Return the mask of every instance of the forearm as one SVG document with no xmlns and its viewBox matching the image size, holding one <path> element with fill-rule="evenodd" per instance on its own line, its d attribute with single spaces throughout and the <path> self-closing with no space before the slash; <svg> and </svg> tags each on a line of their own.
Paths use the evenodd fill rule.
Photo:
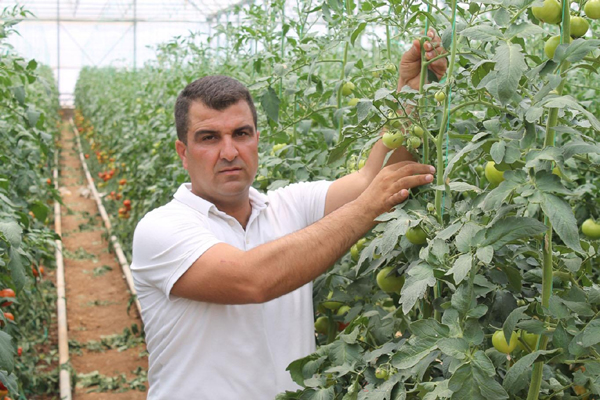
<svg viewBox="0 0 600 400">
<path fill-rule="evenodd" d="M 273 241 L 257 247 L 247 252 L 244 257 L 247 264 L 253 266 L 252 271 L 255 277 L 257 287 L 260 291 L 258 302 L 265 302 L 279 297 L 296 289 L 313 280 L 323 273 L 348 251 L 350 247 L 374 226 L 375 213 L 366 211 L 364 207 L 357 201 L 349 203 L 321 219 L 317 222 L 303 229 Z"/>
</svg>

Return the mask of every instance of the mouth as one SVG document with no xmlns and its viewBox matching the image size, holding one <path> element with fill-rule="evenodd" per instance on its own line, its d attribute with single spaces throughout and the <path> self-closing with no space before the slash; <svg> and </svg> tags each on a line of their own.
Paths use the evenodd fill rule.
<svg viewBox="0 0 600 400">
<path fill-rule="evenodd" d="M 228 174 L 239 172 L 243 170 L 240 168 L 226 168 L 228 169 L 224 169 L 218 172 Z"/>
</svg>

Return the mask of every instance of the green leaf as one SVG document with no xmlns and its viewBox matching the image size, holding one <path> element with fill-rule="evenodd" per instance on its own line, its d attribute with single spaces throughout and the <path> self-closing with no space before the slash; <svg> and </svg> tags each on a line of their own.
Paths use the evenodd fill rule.
<svg viewBox="0 0 600 400">
<path fill-rule="evenodd" d="M 487 194 L 485 200 L 481 203 L 480 207 L 485 211 L 490 211 L 496 209 L 498 209 L 514 190 L 521 186 L 523 186 L 514 181 L 510 180 L 504 180 L 497 187 Z"/>
<path fill-rule="evenodd" d="M 266 113 L 268 118 L 276 123 L 278 123 L 279 112 L 279 108 L 280 100 L 272 87 L 269 87 L 263 94 L 261 97 L 261 104 Z"/>
<path fill-rule="evenodd" d="M 541 351 L 536 351 L 522 357 L 509 369 L 504 379 L 503 386 L 511 394 L 515 394 L 528 386 L 530 379 L 530 373 L 532 364 L 536 361 L 539 356 L 556 352 L 558 350 L 545 351 L 539 350 Z"/>
<path fill-rule="evenodd" d="M 505 153 L 506 147 L 506 145 L 504 141 L 498 141 L 492 145 L 490 151 L 490 155 L 496 164 L 500 164 L 501 163 Z"/>
<path fill-rule="evenodd" d="M 600 47 L 600 40 L 594 39 L 585 39 L 581 38 L 573 41 L 572 43 L 568 44 L 559 45 L 556 50 L 553 59 L 558 62 L 562 62 L 565 59 L 571 63 L 581 61 L 586 55 Z"/>
<path fill-rule="evenodd" d="M 493 258 L 494 252 L 494 250 L 492 246 L 485 246 L 477 249 L 476 254 L 477 258 L 486 265 L 490 264 Z"/>
<path fill-rule="evenodd" d="M 546 171 L 538 171 L 535 176 L 535 180 L 537 188 L 542 192 L 551 193 L 570 195 L 572 193 L 562 185 L 560 178 L 556 174 L 550 173 Z"/>
<path fill-rule="evenodd" d="M 586 154 L 593 153 L 600 154 L 600 145 L 596 144 L 590 144 L 585 142 L 577 141 L 566 143 L 563 147 L 563 155 L 565 160 L 579 154 Z"/>
<path fill-rule="evenodd" d="M 577 222 L 573 214 L 571 206 L 564 200 L 550 193 L 544 193 L 541 198 L 542 199 L 541 206 L 544 213 L 549 219 L 552 224 L 553 229 L 568 247 L 580 253 L 583 253 L 580 243 Z"/>
<path fill-rule="evenodd" d="M 404 344 L 392 358 L 392 364 L 395 368 L 402 369 L 406 369 L 411 368 L 437 348 L 436 344 L 438 339 L 432 338 L 424 338 L 414 337 L 404 343 Z"/>
<path fill-rule="evenodd" d="M 509 342 L 512 334 L 514 333 L 517 323 L 526 316 L 524 312 L 529 307 L 523 306 L 515 309 L 511 312 L 505 321 L 503 325 L 503 331 L 507 345 Z"/>
<path fill-rule="evenodd" d="M 455 358 L 461 360 L 465 359 L 469 350 L 469 343 L 463 338 L 444 338 L 437 342 L 438 347 L 443 353 Z"/>
<path fill-rule="evenodd" d="M 301 398 L 303 400 L 334 400 L 335 394 L 334 387 L 315 389 L 311 388 L 304 391 Z"/>
<path fill-rule="evenodd" d="M 327 358 L 324 356 L 320 357 L 316 354 L 312 354 L 308 356 L 297 360 L 296 360 L 289 364 L 286 370 L 290 372 L 291 377 L 294 382 L 301 386 L 305 386 L 304 383 L 305 379 L 311 378 Z"/>
<path fill-rule="evenodd" d="M 352 33 L 351 36 L 351 43 L 353 46 L 355 42 L 360 33 L 364 30 L 367 25 L 365 22 L 361 22 Z"/>
<path fill-rule="evenodd" d="M 13 247 L 9 249 L 10 256 L 10 260 L 8 266 L 10 270 L 13 281 L 17 290 L 20 291 L 27 285 L 28 281 L 24 266 L 21 260 L 21 256 L 17 250 Z"/>
<path fill-rule="evenodd" d="M 589 322 L 589 323 L 578 335 L 573 338 L 573 341 L 578 345 L 584 347 L 589 347 L 594 346 L 600 342 L 600 319 L 596 319 Z"/>
<path fill-rule="evenodd" d="M 373 107 L 373 103 L 369 100 L 360 100 L 358 104 L 357 105 L 357 114 L 358 122 L 361 122 L 368 117 L 370 111 Z"/>
<path fill-rule="evenodd" d="M 451 298 L 451 303 L 452 307 L 458 311 L 461 315 L 465 315 L 468 311 L 475 307 L 476 305 L 473 288 L 466 280 L 463 284 L 458 287 L 454 293 Z"/>
<path fill-rule="evenodd" d="M 35 127 L 40 117 L 41 113 L 30 107 L 27 111 L 26 113 L 27 117 L 27 121 L 30 127 Z"/>
<path fill-rule="evenodd" d="M 483 191 L 478 187 L 464 182 L 454 181 L 449 183 L 450 191 L 458 192 L 473 191 L 477 193 Z M 431 189 L 442 191 L 446 190 L 446 185 L 436 185 L 431 187 Z"/>
<path fill-rule="evenodd" d="M 549 108 L 568 108 L 577 110 L 584 114 L 589 121 L 592 125 L 595 130 L 600 130 L 600 122 L 591 112 L 587 111 L 584 107 L 580 105 L 578 101 L 570 96 L 566 95 L 562 96 L 554 97 L 544 102 L 544 107 Z"/>
<path fill-rule="evenodd" d="M 343 341 L 334 341 L 330 346 L 330 357 L 332 360 L 334 366 L 340 366 L 346 364 L 353 364 L 361 359 L 361 353 L 362 347 L 358 344 L 348 344 Z"/>
<path fill-rule="evenodd" d="M 471 142 L 469 143 L 458 152 L 450 161 L 444 172 L 444 181 L 447 181 L 448 177 L 452 171 L 453 167 L 457 163 L 465 156 L 469 153 L 479 148 L 489 141 L 488 140 L 484 140 L 477 143 Z"/>
<path fill-rule="evenodd" d="M 6 222 L 0 222 L 0 231 L 9 243 L 14 247 L 19 247 L 21 243 L 22 228 L 17 222 L 11 221 Z"/>
<path fill-rule="evenodd" d="M 542 28 L 529 22 L 525 22 L 520 24 L 511 24 L 506 31 L 504 36 L 509 40 L 515 37 L 525 38 L 526 37 L 542 34 L 546 34 L 546 31 Z"/>
<path fill-rule="evenodd" d="M 421 263 L 416 265 L 407 271 L 408 276 L 406 280 L 401 293 L 401 297 L 399 302 L 402 306 L 403 313 L 408 315 L 408 313 L 419 299 L 423 297 L 428 287 L 433 287 L 436 282 L 433 272 L 433 268 L 429 265 L 425 263 Z"/>
<path fill-rule="evenodd" d="M 413 334 L 418 337 L 425 338 L 438 339 L 448 337 L 450 330 L 447 326 L 440 323 L 434 319 L 424 319 L 415 321 L 410 324 L 410 329 Z"/>
<path fill-rule="evenodd" d="M 333 163 L 341 158 L 345 153 L 347 148 L 356 141 L 356 137 L 346 137 L 339 143 L 337 145 L 334 149 L 330 151 L 328 161 L 329 164 Z"/>
<path fill-rule="evenodd" d="M 475 40 L 486 42 L 490 41 L 495 42 L 504 37 L 504 36 L 500 30 L 490 25 L 481 24 L 462 30 L 460 33 L 461 36 L 464 36 L 470 39 Z"/>
<path fill-rule="evenodd" d="M 40 221 L 44 221 L 47 217 L 49 212 L 49 208 L 47 205 L 40 201 L 35 201 L 30 207 L 30 209 L 38 220 Z"/>
<path fill-rule="evenodd" d="M 527 65 L 519 45 L 509 42 L 501 42 L 496 49 L 496 53 L 493 59 L 496 63 L 494 68 L 497 73 L 496 78 L 493 82 L 498 96 L 498 100 L 503 104 L 507 104 L 517 91 L 518 84 L 523 74 L 527 69 Z"/>
<path fill-rule="evenodd" d="M 377 101 L 383 99 L 387 97 L 392 93 L 394 92 L 393 90 L 385 88 L 381 88 L 377 90 L 374 95 L 374 100 Z"/>
<path fill-rule="evenodd" d="M 14 346 L 12 343 L 12 337 L 4 331 L 0 331 L 0 369 L 7 371 L 9 373 L 13 372 L 14 366 L 14 359 L 15 355 Z"/>
<path fill-rule="evenodd" d="M 493 226 L 486 231 L 484 242 L 480 244 L 483 246 L 492 245 L 494 250 L 498 250 L 510 242 L 526 237 L 530 237 L 545 232 L 547 229 L 546 225 L 535 219 L 527 217 L 510 217 L 497 221 Z"/>
<path fill-rule="evenodd" d="M 457 285 L 461 283 L 463 280 L 470 272 L 473 265 L 473 256 L 470 252 L 466 254 L 463 254 L 458 257 L 452 267 L 448 271 L 445 275 L 453 275 L 454 280 Z"/>
<path fill-rule="evenodd" d="M 453 391 L 452 399 L 463 400 L 499 400 L 508 399 L 508 395 L 502 386 L 494 379 L 495 373 L 494 367 L 490 359 L 479 349 L 475 354 L 472 363 L 463 365 L 457 369 L 450 379 L 449 385 L 449 389 Z"/>
</svg>

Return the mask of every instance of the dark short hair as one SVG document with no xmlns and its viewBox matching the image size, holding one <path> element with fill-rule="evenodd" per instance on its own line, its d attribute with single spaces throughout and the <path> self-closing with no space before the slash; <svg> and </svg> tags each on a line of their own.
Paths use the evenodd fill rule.
<svg viewBox="0 0 600 400">
<path fill-rule="evenodd" d="M 206 76 L 196 80 L 186 86 L 179 95 L 176 101 L 174 113 L 175 115 L 176 129 L 179 140 L 187 144 L 187 132 L 189 128 L 189 120 L 188 116 L 190 106 L 193 101 L 199 101 L 209 108 L 217 110 L 223 110 L 234 104 L 242 100 L 246 101 L 252 113 L 254 122 L 255 129 L 257 129 L 257 113 L 250 93 L 246 87 L 238 81 L 230 77 L 226 76 L 217 75 L 215 76 Z"/>
</svg>

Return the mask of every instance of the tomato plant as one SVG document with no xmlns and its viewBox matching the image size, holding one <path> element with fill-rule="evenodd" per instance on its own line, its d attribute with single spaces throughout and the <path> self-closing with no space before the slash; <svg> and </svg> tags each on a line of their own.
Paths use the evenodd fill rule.
<svg viewBox="0 0 600 400">
<path fill-rule="evenodd" d="M 43 279 L 44 268 L 54 269 L 55 240 L 59 238 L 50 226 L 53 201 L 61 200 L 58 191 L 54 189 L 52 174 L 55 151 L 54 141 L 57 136 L 60 125 L 58 91 L 50 68 L 19 56 L 11 46 L 6 43 L 8 35 L 16 34 L 19 21 L 29 15 L 20 7 L 0 11 L 0 110 L 0 206 L 0 304 L 2 309 L 0 340 L 0 393 L 3 397 L 10 392 L 16 399 L 56 392 L 58 371 L 43 373 L 37 369 L 37 362 L 30 357 L 32 353 L 52 352 L 56 349 L 44 339 L 44 330 L 49 330 L 56 298 L 41 296 L 48 291 L 55 292 L 52 282 Z M 36 379 L 45 381 L 43 389 L 36 383 Z"/>
<path fill-rule="evenodd" d="M 581 8 L 568 2 L 447 2 L 351 1 L 333 1 L 312 5 L 299 1 L 296 19 L 285 14 L 283 1 L 270 2 L 268 8 L 251 5 L 240 14 L 244 29 L 232 26 L 220 31 L 228 43 L 215 49 L 216 35 L 208 41 L 193 37 L 176 39 L 158 48 L 157 59 L 137 71 L 95 68 L 83 69 L 75 91 L 79 120 L 89 152 L 106 152 L 90 162 L 96 173 L 116 170 L 103 189 L 131 200 L 131 211 L 114 226 L 123 243 L 128 244 L 136 221 L 148 211 L 167 202 L 178 185 L 188 180 L 173 149 L 173 103 L 182 86 L 202 74 L 230 74 L 248 85 L 259 107 L 260 164 L 255 187 L 267 191 L 300 181 L 337 178 L 357 170 L 380 135 L 389 150 L 403 146 L 416 160 L 436 166 L 435 183 L 412 191 L 409 200 L 379 218 L 380 223 L 367 234 L 362 249 L 357 245 L 314 284 L 314 303 L 318 317 L 317 351 L 290 364 L 289 369 L 300 390 L 281 394 L 280 398 L 526 399 L 575 397 L 575 385 L 590 397 L 599 395 L 600 361 L 598 351 L 600 297 L 597 241 L 578 232 L 585 220 L 599 218 L 599 167 L 598 40 L 592 35 L 576 39 Z M 421 43 L 422 71 L 418 88 L 397 88 L 397 62 L 415 38 Z M 436 56 L 449 60 L 445 77 L 428 74 L 424 44 L 431 40 L 420 33 L 430 27 L 439 32 L 446 52 Z M 382 290 L 377 281 L 384 270 L 405 278 L 400 292 Z M 494 348 L 493 336 L 497 330 L 510 337 L 510 357 Z M 106 202 L 111 215 L 125 215 L 117 201 Z M 545 55 L 546 38 L 558 35 L 551 54 Z M 593 0 L 582 6 L 587 17 L 593 18 Z M 388 380 L 377 378 L 377 371 L 388 371 Z M 589 29 L 596 35 L 598 27 L 593 21 Z M 325 30 L 313 29 L 317 20 Z M 116 178 L 128 181 L 119 187 Z M 587 369 L 574 371 L 582 363 Z"/>
</svg>

